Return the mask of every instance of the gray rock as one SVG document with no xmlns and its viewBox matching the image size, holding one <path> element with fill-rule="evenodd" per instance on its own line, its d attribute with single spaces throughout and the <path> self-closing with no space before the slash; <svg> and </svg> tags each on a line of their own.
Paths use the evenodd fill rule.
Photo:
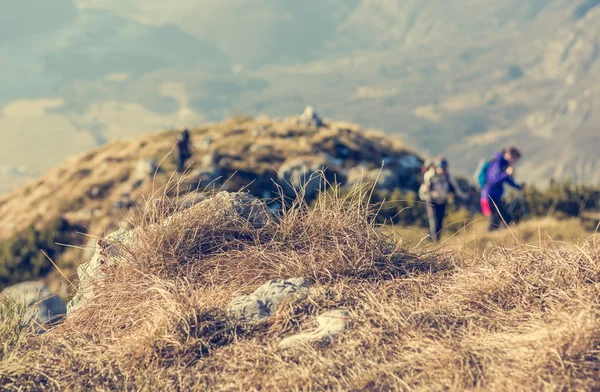
<svg viewBox="0 0 600 392">
<path fill-rule="evenodd" d="M 348 171 L 347 178 L 348 184 L 365 183 L 369 183 L 371 184 L 376 183 L 375 187 L 379 190 L 392 190 L 399 186 L 397 173 L 390 169 L 368 169 L 363 166 L 356 166 Z"/>
<path fill-rule="evenodd" d="M 90 192 L 90 196 L 93 198 L 95 198 L 99 196 L 101 192 L 101 188 L 100 187 L 96 185 L 97 186 L 93 186 Z"/>
<path fill-rule="evenodd" d="M 211 152 L 207 154 L 206 154 L 201 158 L 200 162 L 200 166 L 203 168 L 207 168 L 216 167 L 217 161 L 218 161 L 218 157 L 216 153 L 215 152 Z"/>
<path fill-rule="evenodd" d="M 272 215 L 266 204 L 262 201 L 247 193 L 239 192 L 227 192 L 223 191 L 197 204 L 194 208 L 210 211 L 214 215 L 214 219 L 226 218 L 234 222 L 240 219 L 247 221 L 253 228 L 261 228 L 267 225 L 272 219 Z"/>
<path fill-rule="evenodd" d="M 86 244 L 82 253 L 81 256 L 83 260 L 90 260 L 93 256 L 96 250 L 97 242 L 98 240 L 95 238 L 89 238 L 89 239 Z"/>
<path fill-rule="evenodd" d="M 304 125 L 311 126 L 322 127 L 324 124 L 321 118 L 320 117 L 314 110 L 311 106 L 306 106 L 305 110 L 301 116 L 300 115 L 300 120 Z"/>
<path fill-rule="evenodd" d="M 245 221 L 253 227 L 258 229 L 263 227 L 271 221 L 273 217 L 271 212 L 265 203 L 247 193 L 239 193 L 220 192 L 210 197 L 202 193 L 192 193 L 179 200 L 173 207 L 174 213 L 162 221 L 161 226 L 175 224 L 180 219 L 188 220 L 188 214 L 210 214 L 211 219 L 227 222 L 233 225 L 239 225 L 240 220 Z M 131 230 L 127 228 L 123 228 L 95 242 L 94 251 L 89 261 L 79 266 L 77 272 L 80 282 L 78 290 L 72 301 L 68 304 L 67 309 L 69 314 L 84 306 L 93 297 L 94 285 L 104 277 L 108 271 L 118 265 L 126 263 L 131 260 L 136 248 L 135 239 L 138 228 Z M 155 207 L 168 209 L 170 205 L 168 200 L 160 200 Z M 160 230 L 160 226 L 152 225 L 153 230 Z"/>
<path fill-rule="evenodd" d="M 335 163 L 330 161 L 327 155 L 318 155 L 316 156 L 310 156 L 287 159 L 279 168 L 278 173 L 278 177 L 281 185 L 287 196 L 294 197 L 296 192 L 304 189 L 306 199 L 313 199 L 324 187 L 324 182 L 321 174 L 325 171 L 328 179 L 332 179 L 336 174 L 341 172 Z"/>
<path fill-rule="evenodd" d="M 317 317 L 318 326 L 316 330 L 290 336 L 283 339 L 279 344 L 279 348 L 284 349 L 295 347 L 317 341 L 328 343 L 337 335 L 349 328 L 350 324 L 350 313 L 346 310 L 338 309 L 324 313 Z"/>
<path fill-rule="evenodd" d="M 190 173 L 190 178 L 192 179 L 200 185 L 208 186 L 218 180 L 222 177 L 222 171 L 219 167 L 212 165 L 207 166 L 203 166 L 202 168 L 195 170 Z"/>
<path fill-rule="evenodd" d="M 306 297 L 308 293 L 308 287 L 304 278 L 293 278 L 295 279 L 284 280 L 278 279 L 272 280 L 260 287 L 252 294 L 238 297 L 231 301 L 227 308 L 228 314 L 242 322 L 252 323 L 256 323 L 275 314 L 282 302 L 291 296 L 302 298 Z"/>
<path fill-rule="evenodd" d="M 65 302 L 59 297 L 51 292 L 43 282 L 39 281 L 30 281 L 17 284 L 4 289 L 0 295 L 3 298 L 8 297 L 15 301 L 22 302 L 28 308 L 21 322 L 25 325 L 32 323 L 36 326 L 36 330 L 40 333 L 45 332 L 45 327 L 53 325 L 63 319 L 67 312 Z"/>
<path fill-rule="evenodd" d="M 132 251 L 134 236 L 133 231 L 123 228 L 107 236 L 96 241 L 95 250 L 89 262 L 82 264 L 78 267 L 77 272 L 80 281 L 77 293 L 67 306 L 67 313 L 70 314 L 86 304 L 93 295 L 93 288 L 94 284 L 103 278 L 108 270 L 118 265 L 128 261 Z"/>
<path fill-rule="evenodd" d="M 416 156 L 411 154 L 408 154 L 398 159 L 397 161 L 399 165 L 407 169 L 418 169 L 423 165 L 423 161 Z"/>
<path fill-rule="evenodd" d="M 152 178 L 154 175 L 158 167 L 158 161 L 153 158 L 143 158 L 138 161 L 134 169 L 132 177 L 136 180 L 144 180 L 148 178 Z"/>
<path fill-rule="evenodd" d="M 213 138 L 209 136 L 207 136 L 202 139 L 199 145 L 201 149 L 207 149 L 211 146 L 213 142 Z"/>
<path fill-rule="evenodd" d="M 129 208 L 135 205 L 135 203 L 128 195 L 126 196 L 121 196 L 119 199 L 112 203 L 112 208 L 115 209 L 124 209 Z"/>
<path fill-rule="evenodd" d="M 204 193 L 192 192 L 182 197 L 178 202 L 178 211 L 181 211 L 190 208 L 207 199 L 209 197 Z"/>
</svg>

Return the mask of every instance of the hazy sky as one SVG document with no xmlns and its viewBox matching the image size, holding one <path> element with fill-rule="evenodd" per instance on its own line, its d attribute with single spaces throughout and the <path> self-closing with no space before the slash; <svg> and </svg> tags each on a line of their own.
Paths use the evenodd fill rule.
<svg viewBox="0 0 600 392">
<path fill-rule="evenodd" d="M 497 135 L 509 135 L 524 124 L 520 116 L 537 109 L 536 118 L 549 118 L 560 104 L 542 95 L 523 97 L 534 91 L 526 82 L 539 83 L 551 93 L 558 91 L 545 78 L 564 86 L 561 76 L 569 74 L 575 86 L 580 71 L 568 74 L 568 67 L 594 63 L 593 50 L 597 36 L 593 21 L 584 26 L 583 21 L 597 14 L 597 0 L 555 0 L 55 0 L 0 0 L 0 173 L 0 192 L 28 173 L 35 176 L 67 157 L 111 140 L 174 127 L 193 126 L 239 114 L 282 116 L 301 112 L 306 104 L 314 106 L 324 115 L 399 134 L 422 151 L 436 153 L 449 142 L 489 131 Z M 546 137 L 552 134 L 550 125 L 531 130 Z M 579 37 L 573 52 L 563 53 L 572 37 Z M 503 105 L 488 105 L 488 96 L 495 96 Z M 521 93 L 514 89 L 523 83 Z"/>
</svg>

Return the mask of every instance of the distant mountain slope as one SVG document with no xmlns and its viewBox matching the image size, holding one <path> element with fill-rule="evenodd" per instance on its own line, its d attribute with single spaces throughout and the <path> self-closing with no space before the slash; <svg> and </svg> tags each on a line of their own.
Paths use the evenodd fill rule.
<svg viewBox="0 0 600 392">
<path fill-rule="evenodd" d="M 301 2 L 284 2 L 273 0 L 212 2 L 178 1 L 167 6 L 160 0 L 62 0 L 50 9 L 28 2 L 6 2 L 12 14 L 25 18 L 21 27 L 9 19 L 5 23 L 17 32 L 14 38 L 0 37 L 0 84 L 0 129 L 5 143 L 0 144 L 0 167 L 24 167 L 28 173 L 44 172 L 67 156 L 113 140 L 168 128 L 191 127 L 241 114 L 283 116 L 299 112 L 310 104 L 323 114 L 395 133 L 428 155 L 447 154 L 456 170 L 469 175 L 479 161 L 508 144 L 518 144 L 526 154 L 518 178 L 543 183 L 552 176 L 588 182 L 600 182 L 598 155 L 598 68 L 600 5 L 596 0 L 404 0 L 309 0 Z M 0 174 L 3 189 L 12 188 L 18 176 Z M 49 142 L 65 149 L 47 149 Z"/>
</svg>

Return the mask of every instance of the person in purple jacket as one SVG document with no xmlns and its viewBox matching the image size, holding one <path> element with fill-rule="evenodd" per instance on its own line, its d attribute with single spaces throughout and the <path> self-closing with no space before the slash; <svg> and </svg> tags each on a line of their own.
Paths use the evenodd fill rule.
<svg viewBox="0 0 600 392">
<path fill-rule="evenodd" d="M 507 211 L 502 199 L 505 183 L 516 189 L 521 190 L 524 188 L 525 184 L 518 185 L 513 178 L 515 167 L 521 156 L 520 151 L 514 147 L 510 147 L 496 154 L 486 172 L 486 182 L 481 191 L 481 207 L 484 215 L 490 217 L 489 231 L 497 230 L 502 224 L 509 224 L 512 219 L 510 215 Z"/>
</svg>

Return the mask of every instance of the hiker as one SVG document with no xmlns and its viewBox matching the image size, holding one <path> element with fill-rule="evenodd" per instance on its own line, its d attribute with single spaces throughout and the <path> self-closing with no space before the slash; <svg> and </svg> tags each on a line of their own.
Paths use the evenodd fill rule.
<svg viewBox="0 0 600 392">
<path fill-rule="evenodd" d="M 426 159 L 423 164 L 420 171 L 421 176 L 424 176 L 427 171 L 433 167 L 433 161 L 429 159 Z"/>
<path fill-rule="evenodd" d="M 438 158 L 425 173 L 423 181 L 419 193 L 421 199 L 427 203 L 427 210 L 429 221 L 431 237 L 434 242 L 439 242 L 448 199 L 451 193 L 462 199 L 467 199 L 467 194 L 462 190 L 449 171 L 448 162 L 445 158 Z"/>
<path fill-rule="evenodd" d="M 190 140 L 190 136 L 189 132 L 186 128 L 184 131 L 177 135 L 178 160 L 178 172 L 182 173 L 185 169 L 185 161 L 191 157 Z"/>
<path fill-rule="evenodd" d="M 518 190 L 522 190 L 526 184 L 518 185 L 513 178 L 515 171 L 515 167 L 521 156 L 520 151 L 514 147 L 509 147 L 495 155 L 493 160 L 489 164 L 485 173 L 485 185 L 482 187 L 480 200 L 482 213 L 490 219 L 488 230 L 491 231 L 497 230 L 502 223 L 507 225 L 511 222 L 512 218 L 508 212 L 505 205 L 501 199 L 504 192 L 504 182 Z"/>
</svg>

